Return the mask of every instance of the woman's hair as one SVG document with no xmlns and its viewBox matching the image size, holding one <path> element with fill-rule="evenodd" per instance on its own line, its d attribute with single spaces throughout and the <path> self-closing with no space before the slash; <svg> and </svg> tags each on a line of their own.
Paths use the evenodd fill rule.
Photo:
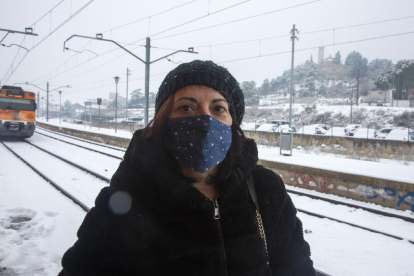
<svg viewBox="0 0 414 276">
<path fill-rule="evenodd" d="M 232 118 L 232 124 L 231 128 L 232 132 L 232 142 L 229 150 L 224 160 L 219 165 L 218 174 L 210 180 L 215 183 L 228 179 L 231 176 L 239 177 L 240 172 L 234 170 L 237 164 L 237 160 L 241 160 L 242 145 L 245 138 L 244 133 L 234 118 L 234 114 L 230 113 Z M 167 134 L 167 120 L 169 119 L 174 103 L 174 93 L 165 101 L 146 128 L 143 131 L 143 136 L 147 138 L 151 137 L 157 145 L 163 148 L 164 140 Z"/>
</svg>

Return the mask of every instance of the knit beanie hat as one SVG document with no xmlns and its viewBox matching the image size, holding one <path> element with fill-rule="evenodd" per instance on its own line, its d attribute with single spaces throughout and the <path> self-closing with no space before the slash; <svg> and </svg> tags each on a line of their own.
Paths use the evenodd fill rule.
<svg viewBox="0 0 414 276">
<path fill-rule="evenodd" d="M 229 103 L 230 113 L 233 119 L 240 125 L 242 121 L 245 110 L 244 95 L 236 80 L 226 68 L 218 65 L 211 61 L 195 60 L 191 62 L 181 64 L 171 71 L 167 75 L 160 86 L 155 103 L 155 113 L 157 113 L 163 104 L 169 97 L 182 88 L 191 85 L 203 85 L 218 91 L 227 101 Z"/>
</svg>

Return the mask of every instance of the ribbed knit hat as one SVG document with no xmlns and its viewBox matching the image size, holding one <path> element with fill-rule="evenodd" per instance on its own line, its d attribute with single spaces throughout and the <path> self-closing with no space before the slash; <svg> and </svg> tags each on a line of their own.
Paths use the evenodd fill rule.
<svg viewBox="0 0 414 276">
<path fill-rule="evenodd" d="M 169 97 L 182 88 L 191 85 L 203 85 L 211 88 L 222 94 L 229 104 L 230 112 L 233 119 L 240 125 L 242 121 L 245 110 L 244 95 L 236 80 L 226 68 L 218 65 L 211 61 L 195 60 L 191 62 L 181 64 L 171 71 L 167 75 L 160 86 L 155 103 L 155 112 L 157 113 L 163 104 Z"/>
</svg>

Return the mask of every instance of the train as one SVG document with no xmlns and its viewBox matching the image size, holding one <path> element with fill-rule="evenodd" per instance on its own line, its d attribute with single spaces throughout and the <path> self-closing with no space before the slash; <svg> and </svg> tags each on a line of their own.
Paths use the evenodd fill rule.
<svg viewBox="0 0 414 276">
<path fill-rule="evenodd" d="M 36 111 L 37 107 L 36 102 L 36 95 L 32 92 L 25 91 L 20 87 L 3 85 L 0 90 L 0 136 L 16 137 L 21 138 L 30 138 L 34 133 L 36 125 Z"/>
</svg>

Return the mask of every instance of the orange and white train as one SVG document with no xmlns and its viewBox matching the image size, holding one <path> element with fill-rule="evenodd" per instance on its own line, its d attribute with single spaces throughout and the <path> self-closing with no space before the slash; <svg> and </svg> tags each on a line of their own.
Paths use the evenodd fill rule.
<svg viewBox="0 0 414 276">
<path fill-rule="evenodd" d="M 36 124 L 35 116 L 36 106 L 36 95 L 32 92 L 23 91 L 21 87 L 3 85 L 0 90 L 0 136 L 11 136 L 15 137 L 28 138 L 32 136 L 34 132 Z"/>
</svg>

